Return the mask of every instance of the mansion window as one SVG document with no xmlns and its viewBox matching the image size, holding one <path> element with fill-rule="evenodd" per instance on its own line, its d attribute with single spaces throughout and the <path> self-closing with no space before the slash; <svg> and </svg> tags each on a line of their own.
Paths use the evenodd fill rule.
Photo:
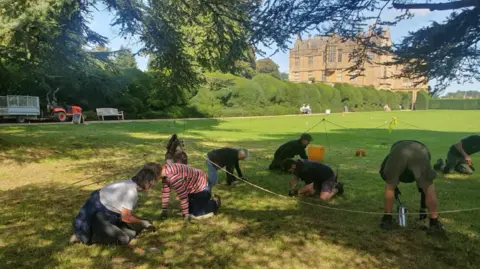
<svg viewBox="0 0 480 269">
<path fill-rule="evenodd" d="M 294 72 L 294 79 L 295 81 L 299 81 L 300 79 L 300 73 L 298 72 Z"/>
<path fill-rule="evenodd" d="M 336 48 L 334 46 L 331 46 L 327 47 L 327 52 L 328 62 L 332 62 L 331 63 L 335 62 L 336 58 Z"/>
<path fill-rule="evenodd" d="M 384 72 L 383 77 L 385 79 L 387 79 L 387 69 L 388 68 L 384 67 L 384 71 L 383 74 Z"/>
<path fill-rule="evenodd" d="M 309 57 L 308 58 L 308 62 L 309 66 L 312 66 L 313 64 L 313 57 L 311 56 Z"/>
<path fill-rule="evenodd" d="M 310 79 L 314 77 L 314 73 L 311 71 L 309 71 L 308 74 L 308 79 Z"/>
<path fill-rule="evenodd" d="M 340 64 L 342 61 L 342 49 L 338 49 L 338 59 L 337 59 Z"/>
<path fill-rule="evenodd" d="M 322 81 L 326 81 L 326 71 L 322 71 Z"/>
<path fill-rule="evenodd" d="M 300 59 L 301 58 L 297 57 L 295 59 L 295 66 L 298 67 L 299 67 L 300 63 Z"/>
<path fill-rule="evenodd" d="M 374 53 L 370 51 L 368 53 L 367 51 L 367 56 L 369 60 L 374 60 L 375 58 L 375 53 Z"/>
</svg>

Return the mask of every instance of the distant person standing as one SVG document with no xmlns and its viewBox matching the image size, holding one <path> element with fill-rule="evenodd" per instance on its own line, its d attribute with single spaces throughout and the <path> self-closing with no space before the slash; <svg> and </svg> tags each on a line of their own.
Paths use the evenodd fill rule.
<svg viewBox="0 0 480 269">
<path fill-rule="evenodd" d="M 474 173 L 474 169 L 470 155 L 476 153 L 480 151 L 480 135 L 471 135 L 461 140 L 457 143 L 451 146 L 447 154 L 446 164 L 443 163 L 443 159 L 438 159 L 434 167 L 436 171 L 441 171 L 445 174 L 451 173 L 452 168 L 459 173 L 470 175 Z"/>
<path fill-rule="evenodd" d="M 312 111 L 308 103 L 305 109 L 306 114 L 312 114 Z"/>
<path fill-rule="evenodd" d="M 307 105 L 303 104 L 300 109 L 300 111 L 302 114 L 306 114 L 306 106 Z"/>
<path fill-rule="evenodd" d="M 303 159 L 308 159 L 306 152 L 306 148 L 310 143 L 313 140 L 310 134 L 305 133 L 301 135 L 300 139 L 290 141 L 282 145 L 275 151 L 273 160 L 269 167 L 270 170 L 281 170 L 283 167 L 283 163 L 285 159 L 294 158 L 297 154 Z"/>
</svg>

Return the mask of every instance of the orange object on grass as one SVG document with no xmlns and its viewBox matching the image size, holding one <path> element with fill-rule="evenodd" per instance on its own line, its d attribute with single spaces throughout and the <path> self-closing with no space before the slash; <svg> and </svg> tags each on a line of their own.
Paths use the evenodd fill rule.
<svg viewBox="0 0 480 269">
<path fill-rule="evenodd" d="M 310 145 L 308 148 L 308 159 L 314 161 L 322 161 L 324 157 L 325 147 L 320 145 Z"/>
<path fill-rule="evenodd" d="M 366 155 L 366 153 L 364 149 L 360 148 L 356 150 L 355 156 L 360 157 L 365 157 Z"/>
</svg>

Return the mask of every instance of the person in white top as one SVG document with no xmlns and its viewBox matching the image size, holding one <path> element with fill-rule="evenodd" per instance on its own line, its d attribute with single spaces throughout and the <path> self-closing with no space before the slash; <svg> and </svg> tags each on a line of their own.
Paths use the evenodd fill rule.
<svg viewBox="0 0 480 269">
<path fill-rule="evenodd" d="M 307 113 L 306 112 L 306 106 L 307 105 L 303 104 L 300 109 L 300 112 L 303 114 Z"/>
<path fill-rule="evenodd" d="M 311 108 L 310 107 L 308 103 L 307 106 L 305 108 L 305 113 L 307 114 L 311 114 L 312 112 Z"/>
<path fill-rule="evenodd" d="M 143 229 L 154 229 L 153 225 L 151 221 L 139 218 L 132 213 L 137 204 L 138 196 L 138 191 L 148 191 L 159 179 L 161 168 L 159 164 L 155 163 L 146 163 L 135 176 L 130 179 L 112 183 L 99 190 L 94 191 L 74 219 L 73 226 L 74 233 L 70 240 L 71 243 L 82 242 L 86 244 L 96 243 L 99 244 L 113 244 L 128 245 Z"/>
</svg>

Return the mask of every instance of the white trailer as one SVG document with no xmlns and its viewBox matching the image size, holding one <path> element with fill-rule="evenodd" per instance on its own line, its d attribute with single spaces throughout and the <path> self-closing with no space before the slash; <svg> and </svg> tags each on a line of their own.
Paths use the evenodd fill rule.
<svg viewBox="0 0 480 269">
<path fill-rule="evenodd" d="M 7 95 L 9 96 L 0 96 L 0 119 L 16 119 L 20 123 L 24 123 L 28 119 L 37 119 L 40 115 L 40 106 L 39 97 L 33 96 Z"/>
</svg>

